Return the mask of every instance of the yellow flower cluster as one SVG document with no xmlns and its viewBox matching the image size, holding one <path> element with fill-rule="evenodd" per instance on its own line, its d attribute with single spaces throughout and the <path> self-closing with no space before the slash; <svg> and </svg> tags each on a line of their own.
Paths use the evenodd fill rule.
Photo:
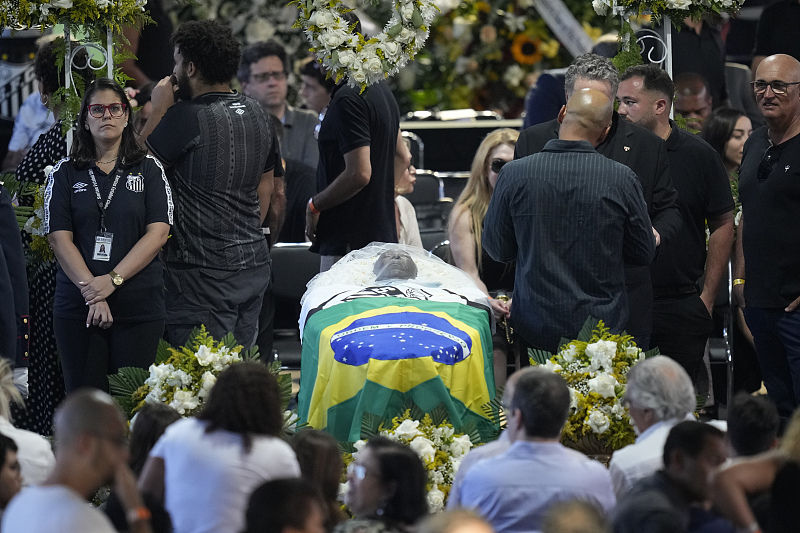
<svg viewBox="0 0 800 533">
<path fill-rule="evenodd" d="M 622 402 L 628 373 L 633 365 L 644 359 L 645 355 L 635 344 L 631 336 L 612 334 L 602 321 L 598 321 L 587 340 L 573 340 L 563 345 L 558 353 L 541 364 L 561 375 L 569 386 L 571 398 L 570 414 L 562 435 L 562 443 L 590 455 L 606 455 L 635 441 L 635 434 L 627 409 Z"/>
</svg>

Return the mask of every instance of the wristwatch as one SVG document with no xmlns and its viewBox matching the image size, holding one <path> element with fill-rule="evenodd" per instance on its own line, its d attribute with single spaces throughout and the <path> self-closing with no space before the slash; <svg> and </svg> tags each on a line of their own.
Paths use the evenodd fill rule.
<svg viewBox="0 0 800 533">
<path fill-rule="evenodd" d="M 118 287 L 122 285 L 124 282 L 124 278 L 120 275 L 114 271 L 113 270 L 108 273 L 111 278 L 113 284 Z"/>
</svg>

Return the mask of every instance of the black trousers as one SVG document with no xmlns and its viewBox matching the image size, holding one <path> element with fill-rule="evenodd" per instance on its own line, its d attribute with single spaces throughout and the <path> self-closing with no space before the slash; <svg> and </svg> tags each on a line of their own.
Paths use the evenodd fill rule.
<svg viewBox="0 0 800 533">
<path fill-rule="evenodd" d="M 273 362 L 274 324 L 276 305 L 273 289 L 273 282 L 271 279 L 265 292 L 259 316 L 256 344 L 258 346 L 261 361 L 268 363 Z"/>
<path fill-rule="evenodd" d="M 168 264 L 165 277 L 167 292 L 167 323 L 165 337 L 170 344 L 177 346 L 185 344 L 193 328 L 204 325 L 210 334 L 218 340 L 231 331 L 238 343 L 249 349 L 255 341 L 263 297 L 269 281 L 271 268 L 269 263 L 258 267 L 236 271 L 229 271 L 209 268 L 183 267 Z"/>
<path fill-rule="evenodd" d="M 82 387 L 94 387 L 108 392 L 107 375 L 123 367 L 138 367 L 146 369 L 154 362 L 159 341 L 163 334 L 165 321 L 159 320 L 144 322 L 115 322 L 109 329 L 102 329 L 97 326 L 86 327 L 84 319 L 66 319 L 54 317 L 53 324 L 59 353 L 61 358 L 66 393 Z"/>
<path fill-rule="evenodd" d="M 651 345 L 659 348 L 661 354 L 666 355 L 677 361 L 687 372 L 695 385 L 698 394 L 703 394 L 703 388 L 707 389 L 706 372 L 703 363 L 703 357 L 707 341 L 713 330 L 713 319 L 697 293 L 670 297 L 660 297 L 655 299 L 653 307 L 653 328 Z"/>
</svg>

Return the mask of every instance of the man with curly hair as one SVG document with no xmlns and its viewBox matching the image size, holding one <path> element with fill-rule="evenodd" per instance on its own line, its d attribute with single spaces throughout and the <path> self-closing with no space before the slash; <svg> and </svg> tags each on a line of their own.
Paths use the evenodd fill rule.
<svg viewBox="0 0 800 533">
<path fill-rule="evenodd" d="M 241 344 L 249 346 L 253 343 L 263 296 L 270 276 L 269 251 L 260 227 L 268 210 L 275 174 L 282 175 L 278 143 L 267 114 L 257 102 L 232 90 L 230 84 L 239 64 L 240 48 L 229 28 L 215 21 L 191 21 L 180 26 L 172 36 L 175 65 L 172 76 L 160 80 L 151 94 L 152 113 L 141 133 L 150 151 L 165 164 L 176 202 L 172 237 L 165 248 L 167 301 L 166 339 L 173 344 L 183 344 L 194 327 L 204 324 L 213 336 L 220 337 L 230 331 Z"/>
</svg>

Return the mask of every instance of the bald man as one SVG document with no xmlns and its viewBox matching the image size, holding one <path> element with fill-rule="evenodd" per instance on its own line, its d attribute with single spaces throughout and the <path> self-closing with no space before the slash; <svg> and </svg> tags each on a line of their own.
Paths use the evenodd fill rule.
<svg viewBox="0 0 800 533">
<path fill-rule="evenodd" d="M 640 183 L 631 169 L 601 155 L 594 148 L 603 141 L 611 126 L 613 108 L 610 96 L 594 88 L 583 88 L 573 92 L 564 111 L 558 139 L 548 141 L 541 152 L 507 163 L 500 174 L 484 223 L 483 247 L 494 260 L 517 263 L 512 314 L 518 334 L 524 343 L 531 347 L 555 351 L 561 336 L 575 336 L 588 315 L 600 318 L 613 330 L 621 331 L 629 317 L 625 294 L 624 264 L 649 265 L 655 252 L 655 240 Z"/>
<path fill-rule="evenodd" d="M 759 64 L 754 77 L 753 87 L 757 104 L 767 125 L 755 131 L 745 145 L 739 178 L 739 191 L 743 214 L 739 228 L 741 238 L 737 240 L 734 273 L 734 294 L 744 311 L 747 323 L 753 333 L 757 355 L 768 394 L 775 403 L 782 418 L 788 418 L 800 402 L 800 266 L 800 247 L 797 242 L 800 231 L 800 108 L 800 62 L 791 56 L 780 54 L 767 57 Z"/>
<path fill-rule="evenodd" d="M 151 531 L 149 519 L 150 513 L 144 505 L 136 487 L 136 480 L 128 466 L 127 425 L 119 409 L 110 396 L 96 389 L 81 389 L 68 396 L 57 410 L 55 418 L 56 466 L 42 485 L 29 487 L 12 500 L 3 515 L 1 531 L 24 531 L 28 533 L 50 533 L 56 531 L 65 531 L 101 533 L 116 531 L 106 516 L 86 502 L 101 487 L 114 482 L 114 490 L 125 508 L 130 532 L 147 533 Z"/>
</svg>

